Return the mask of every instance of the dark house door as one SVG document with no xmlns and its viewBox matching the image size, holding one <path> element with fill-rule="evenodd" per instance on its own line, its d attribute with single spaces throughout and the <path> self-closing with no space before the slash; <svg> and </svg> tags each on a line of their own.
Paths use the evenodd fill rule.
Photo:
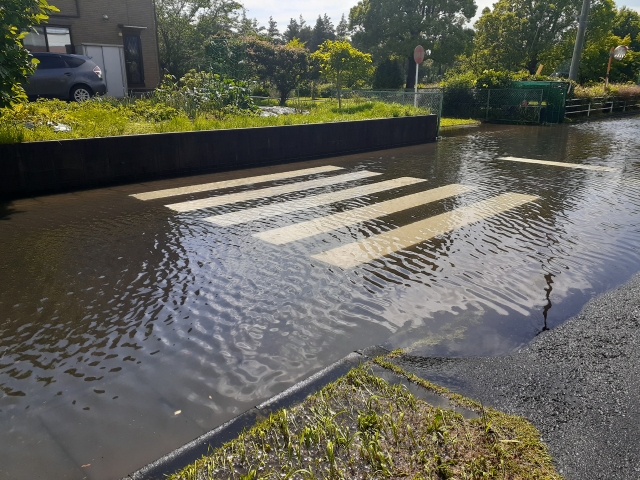
<svg viewBox="0 0 640 480">
<path fill-rule="evenodd" d="M 127 78 L 129 88 L 144 87 L 144 74 L 142 56 L 141 40 L 139 35 L 125 33 L 123 36 L 124 50 Z"/>
</svg>

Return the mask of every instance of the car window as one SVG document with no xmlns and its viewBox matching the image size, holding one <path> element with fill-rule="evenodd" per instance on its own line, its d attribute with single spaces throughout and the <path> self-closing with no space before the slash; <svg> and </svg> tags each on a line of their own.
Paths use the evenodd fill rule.
<svg viewBox="0 0 640 480">
<path fill-rule="evenodd" d="M 74 57 L 64 57 L 64 59 L 68 67 L 72 68 L 76 68 L 80 66 L 85 63 L 85 60 L 80 58 Z"/>
<path fill-rule="evenodd" d="M 44 55 L 40 56 L 35 56 L 40 62 L 37 67 L 39 69 L 47 69 L 66 68 L 66 64 L 60 56 L 56 55 Z"/>
</svg>

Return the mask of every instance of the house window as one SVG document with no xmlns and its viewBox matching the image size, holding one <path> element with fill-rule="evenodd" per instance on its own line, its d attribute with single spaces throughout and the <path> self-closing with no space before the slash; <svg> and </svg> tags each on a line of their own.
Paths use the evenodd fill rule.
<svg viewBox="0 0 640 480">
<path fill-rule="evenodd" d="M 43 26 L 32 27 L 32 30 L 24 37 L 23 42 L 25 48 L 32 52 L 44 52 L 67 53 L 72 53 L 72 47 L 70 33 L 70 29 L 67 27 Z"/>
</svg>

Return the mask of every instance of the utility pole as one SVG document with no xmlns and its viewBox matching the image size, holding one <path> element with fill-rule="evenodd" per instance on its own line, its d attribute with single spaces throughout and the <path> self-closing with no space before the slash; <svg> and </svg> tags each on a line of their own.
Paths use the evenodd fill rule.
<svg viewBox="0 0 640 480">
<path fill-rule="evenodd" d="M 583 0 L 581 15 L 579 21 L 578 29 L 570 68 L 569 77 L 570 80 L 577 81 L 578 77 L 578 72 L 581 54 L 583 48 L 586 29 L 587 25 L 590 6 L 590 0 Z"/>
</svg>

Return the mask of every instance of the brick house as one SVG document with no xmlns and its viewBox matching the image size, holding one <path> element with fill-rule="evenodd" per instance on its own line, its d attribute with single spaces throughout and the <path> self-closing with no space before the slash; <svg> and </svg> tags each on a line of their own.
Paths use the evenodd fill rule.
<svg viewBox="0 0 640 480">
<path fill-rule="evenodd" d="M 55 5 L 60 11 L 51 15 L 47 23 L 37 27 L 24 38 L 24 46 L 31 51 L 45 51 L 82 54 L 92 57 L 93 61 L 101 67 L 107 86 L 108 94 L 117 97 L 121 97 L 128 93 L 151 90 L 158 86 L 160 79 L 154 0 L 49 0 L 50 5 Z"/>
</svg>

